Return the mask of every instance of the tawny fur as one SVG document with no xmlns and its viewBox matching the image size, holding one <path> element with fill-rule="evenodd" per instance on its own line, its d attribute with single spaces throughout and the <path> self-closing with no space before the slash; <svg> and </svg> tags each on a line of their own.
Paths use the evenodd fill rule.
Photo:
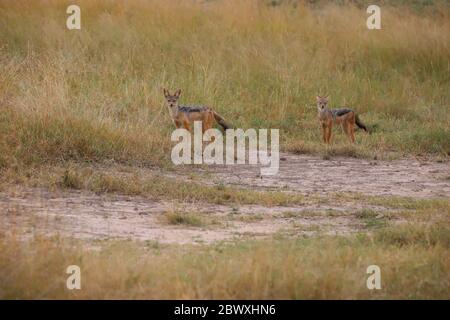
<svg viewBox="0 0 450 320">
<path fill-rule="evenodd" d="M 202 121 L 202 129 L 203 133 L 207 130 L 212 128 L 216 121 L 224 130 L 232 128 L 225 120 L 225 119 L 211 108 L 206 106 L 181 106 L 177 103 L 181 93 L 181 90 L 177 90 L 172 96 L 167 89 L 164 89 L 164 93 L 169 109 L 171 116 L 176 128 L 184 128 L 192 132 L 194 121 Z"/>
<path fill-rule="evenodd" d="M 327 105 L 328 101 L 327 97 L 323 97 L 317 96 L 318 117 L 320 122 L 322 126 L 323 135 L 323 139 L 325 143 L 330 144 L 331 142 L 332 129 L 334 124 L 341 125 L 345 133 L 349 138 L 352 143 L 355 143 L 355 125 L 367 132 L 367 128 L 362 122 L 354 111 L 350 109 L 345 108 L 337 109 L 328 109 Z"/>
</svg>

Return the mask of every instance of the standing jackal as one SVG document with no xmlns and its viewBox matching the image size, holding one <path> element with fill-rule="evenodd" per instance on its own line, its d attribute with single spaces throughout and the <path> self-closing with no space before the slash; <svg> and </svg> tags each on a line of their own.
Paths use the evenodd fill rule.
<svg viewBox="0 0 450 320">
<path fill-rule="evenodd" d="M 341 124 L 344 131 L 350 139 L 352 143 L 355 143 L 355 138 L 354 134 L 355 128 L 355 124 L 360 128 L 368 132 L 367 127 L 362 123 L 357 114 L 353 110 L 346 108 L 332 109 L 328 109 L 327 105 L 328 103 L 328 98 L 326 97 L 316 96 L 317 103 L 319 120 L 322 125 L 324 142 L 329 144 L 331 141 L 331 136 L 332 128 L 333 124 Z"/>
<path fill-rule="evenodd" d="M 215 121 L 221 126 L 224 130 L 232 128 L 225 120 L 225 119 L 209 107 L 205 106 L 181 106 L 177 103 L 181 93 L 181 89 L 177 90 L 174 94 L 170 94 L 168 90 L 164 88 L 164 93 L 168 106 L 170 113 L 176 127 L 177 128 L 183 127 L 191 132 L 191 125 L 195 121 L 202 121 L 202 129 L 203 133 L 212 127 Z"/>
</svg>

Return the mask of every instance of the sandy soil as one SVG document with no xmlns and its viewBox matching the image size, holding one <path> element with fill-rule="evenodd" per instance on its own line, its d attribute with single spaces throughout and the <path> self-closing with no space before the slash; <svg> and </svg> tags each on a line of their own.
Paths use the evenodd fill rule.
<svg viewBox="0 0 450 320">
<path fill-rule="evenodd" d="M 343 210 L 353 210 L 353 207 L 333 207 L 322 205 L 295 207 L 276 207 L 266 208 L 258 205 L 232 206 L 207 204 L 175 203 L 160 201 L 152 201 L 144 198 L 116 195 L 99 195 L 88 192 L 61 190 L 51 192 L 45 189 L 31 188 L 19 188 L 12 191 L 0 193 L 1 228 L 9 230 L 21 230 L 25 226 L 28 233 L 58 234 L 83 239 L 108 239 L 115 238 L 139 240 L 151 240 L 163 243 L 207 243 L 224 240 L 230 240 L 242 237 L 257 237 L 282 232 L 295 232 L 307 235 L 320 230 L 330 234 L 342 234 L 358 230 L 362 224 L 350 215 L 345 215 Z M 198 213 L 202 217 L 214 218 L 213 223 L 198 227 L 186 225 L 169 225 L 163 215 L 177 210 Z M 333 219 L 321 214 L 332 209 Z M 310 213 L 318 212 L 317 216 Z M 304 217 L 303 212 L 307 213 Z"/>
<path fill-rule="evenodd" d="M 410 160 L 379 161 L 340 157 L 329 160 L 306 155 L 280 154 L 284 161 L 280 161 L 280 166 L 278 174 L 273 176 L 260 176 L 260 168 L 256 166 L 224 166 L 204 167 L 198 171 L 210 173 L 212 178 L 204 182 L 232 184 L 252 188 L 265 188 L 291 190 L 304 194 L 323 194 L 341 192 L 356 192 L 371 195 L 401 196 L 426 198 L 435 197 L 450 197 L 450 163 L 441 163 Z"/>
<path fill-rule="evenodd" d="M 329 234 L 344 234 L 361 230 L 364 226 L 363 222 L 354 215 L 356 211 L 367 208 L 382 212 L 385 208 L 354 203 L 340 204 L 318 204 L 293 207 L 266 207 L 255 205 L 236 206 L 198 203 L 179 203 L 151 200 L 141 197 L 134 197 L 110 194 L 100 195 L 91 192 L 68 190 L 51 191 L 38 188 L 15 187 L 0 193 L 0 228 L 4 230 L 24 230 L 29 233 L 57 234 L 84 239 L 109 239 L 113 238 L 157 241 L 163 243 L 207 243 L 232 240 L 243 237 L 263 237 L 277 233 L 298 236 L 309 235 L 319 232 Z M 450 197 L 450 165 L 446 163 L 423 163 L 411 160 L 387 161 L 371 161 L 345 158 L 326 160 L 310 156 L 283 154 L 278 176 L 259 177 L 259 167 L 245 165 L 190 168 L 189 173 L 211 184 L 228 184 L 249 188 L 264 188 L 295 191 L 304 194 L 326 194 L 338 192 L 358 192 L 373 195 L 392 195 L 414 197 Z M 177 211 L 197 212 L 204 217 L 213 218 L 215 222 L 196 227 L 185 225 L 171 225 L 164 219 L 165 213 Z M 185 170 L 179 170 L 181 178 L 186 178 Z"/>
</svg>

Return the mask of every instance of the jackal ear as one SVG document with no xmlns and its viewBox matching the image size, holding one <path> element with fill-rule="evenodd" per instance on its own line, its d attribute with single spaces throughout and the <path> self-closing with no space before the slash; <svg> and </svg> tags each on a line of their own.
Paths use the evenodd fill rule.
<svg viewBox="0 0 450 320">
<path fill-rule="evenodd" d="M 320 101 L 321 100 L 321 96 L 317 95 L 316 98 L 317 101 Z"/>
<path fill-rule="evenodd" d="M 181 93 L 181 89 L 178 89 L 175 93 L 174 95 L 178 98 L 179 97 Z"/>
<path fill-rule="evenodd" d="M 170 94 L 168 90 L 165 88 L 163 88 L 163 92 L 165 97 L 167 98 Z"/>
</svg>

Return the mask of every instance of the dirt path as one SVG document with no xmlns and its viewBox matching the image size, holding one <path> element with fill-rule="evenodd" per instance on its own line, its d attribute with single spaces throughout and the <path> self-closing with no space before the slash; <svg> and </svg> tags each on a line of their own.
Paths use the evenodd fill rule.
<svg viewBox="0 0 450 320">
<path fill-rule="evenodd" d="M 297 234 L 310 234 L 320 230 L 332 234 L 343 234 L 359 230 L 362 224 L 352 216 L 344 213 L 355 209 L 351 206 L 332 207 L 325 205 L 316 205 L 297 207 L 274 207 L 268 208 L 258 205 L 232 206 L 197 203 L 176 203 L 149 200 L 141 197 L 113 195 L 97 195 L 90 192 L 63 190 L 51 192 L 45 189 L 33 188 L 19 188 L 12 191 L 0 193 L 0 227 L 5 230 L 24 229 L 29 233 L 59 234 L 84 239 L 106 239 L 115 238 L 139 240 L 151 240 L 163 243 L 206 243 L 248 236 L 255 237 L 277 233 L 290 232 L 297 230 Z M 207 218 L 207 222 L 198 226 L 183 225 L 172 225 L 166 221 L 165 215 L 179 211 L 183 212 L 194 213 L 200 218 Z M 334 214 L 332 219 L 323 213 L 327 212 Z"/>
<path fill-rule="evenodd" d="M 259 177 L 260 169 L 256 166 L 222 166 L 206 167 L 197 171 L 211 174 L 211 178 L 204 182 L 229 184 L 253 188 L 267 188 L 291 190 L 304 194 L 323 194 L 341 192 L 357 192 L 372 195 L 398 196 L 428 198 L 435 197 L 450 197 L 450 163 L 422 162 L 415 160 L 376 161 L 341 157 L 325 160 L 319 157 L 303 155 L 281 154 L 285 161 L 281 161 L 278 175 Z"/>
<path fill-rule="evenodd" d="M 319 232 L 329 234 L 343 234 L 361 230 L 365 225 L 354 213 L 367 208 L 379 212 L 387 209 L 358 203 L 331 204 L 326 202 L 317 204 L 289 207 L 266 207 L 255 205 L 234 206 L 197 203 L 180 203 L 150 200 L 143 197 L 134 197 L 110 194 L 100 195 L 91 192 L 68 190 L 49 191 L 45 189 L 16 187 L 0 193 L 0 228 L 8 231 L 19 229 L 30 233 L 58 234 L 85 239 L 107 239 L 114 238 L 157 241 L 164 243 L 207 243 L 230 240 L 243 237 L 259 237 L 276 234 L 303 236 Z M 199 167 L 189 169 L 193 172 L 207 184 L 229 184 L 247 188 L 287 190 L 308 194 L 326 194 L 338 192 L 359 192 L 372 195 L 391 195 L 428 198 L 433 197 L 450 197 L 450 167 L 448 163 L 421 163 L 417 161 L 404 160 L 388 162 L 341 158 L 330 160 L 323 160 L 317 157 L 285 154 L 278 175 L 260 178 L 258 166 L 231 166 Z M 196 226 L 186 224 L 174 225 L 167 221 L 167 214 L 179 211 L 193 212 L 206 221 Z M 180 173 L 180 178 L 187 177 Z"/>
</svg>

